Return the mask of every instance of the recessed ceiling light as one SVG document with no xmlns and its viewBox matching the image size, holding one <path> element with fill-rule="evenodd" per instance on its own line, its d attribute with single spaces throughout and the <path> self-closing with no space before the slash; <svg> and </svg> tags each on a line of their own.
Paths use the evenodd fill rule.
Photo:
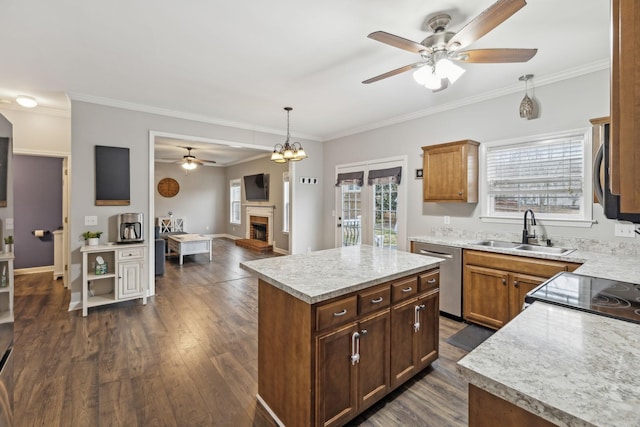
<svg viewBox="0 0 640 427">
<path fill-rule="evenodd" d="M 24 95 L 20 95 L 16 98 L 16 102 L 23 107 L 28 108 L 32 108 L 37 106 L 38 104 L 35 98 L 28 96 Z"/>
</svg>

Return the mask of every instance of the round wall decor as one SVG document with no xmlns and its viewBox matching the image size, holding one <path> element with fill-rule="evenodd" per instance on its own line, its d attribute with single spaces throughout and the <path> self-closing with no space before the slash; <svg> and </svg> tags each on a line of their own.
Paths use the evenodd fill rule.
<svg viewBox="0 0 640 427">
<path fill-rule="evenodd" d="M 160 180 L 157 187 L 159 194 L 163 196 L 168 198 L 173 197 L 178 194 L 180 188 L 179 184 L 175 179 L 171 178 L 164 178 Z"/>
</svg>

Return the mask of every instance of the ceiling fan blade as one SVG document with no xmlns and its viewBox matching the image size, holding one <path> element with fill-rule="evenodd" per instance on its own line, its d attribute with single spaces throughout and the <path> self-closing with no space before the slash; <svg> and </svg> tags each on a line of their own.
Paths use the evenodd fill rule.
<svg viewBox="0 0 640 427">
<path fill-rule="evenodd" d="M 492 30 L 505 21 L 519 10 L 526 5 L 526 0 L 498 0 L 498 1 L 478 15 L 464 26 L 456 35 L 451 38 L 447 44 L 446 48 L 458 48 L 465 47 L 474 42 Z"/>
<path fill-rule="evenodd" d="M 366 80 L 361 83 L 368 84 L 387 78 L 408 71 L 412 69 L 417 68 L 423 64 L 423 62 L 420 62 L 408 65 L 393 70 L 379 75 Z"/>
<path fill-rule="evenodd" d="M 451 58 L 461 62 L 472 63 L 503 63 L 526 62 L 536 55 L 538 49 L 525 49 L 499 48 L 497 49 L 479 49 L 460 52 L 458 54 L 459 59 Z"/>
<path fill-rule="evenodd" d="M 427 50 L 427 48 L 419 43 L 382 31 L 375 31 L 367 36 L 372 39 L 389 45 L 395 47 L 406 50 L 410 52 L 416 53 L 420 53 L 422 51 Z"/>
</svg>

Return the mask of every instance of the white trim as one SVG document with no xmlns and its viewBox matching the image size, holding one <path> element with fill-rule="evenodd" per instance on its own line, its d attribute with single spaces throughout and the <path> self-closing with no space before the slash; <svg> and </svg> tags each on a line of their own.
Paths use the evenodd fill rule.
<svg viewBox="0 0 640 427">
<path fill-rule="evenodd" d="M 493 141 L 481 144 L 479 152 L 479 194 L 480 218 L 483 222 L 512 224 L 521 222 L 522 218 L 503 216 L 490 216 L 488 207 L 486 159 L 487 153 L 487 148 L 524 143 L 534 143 L 552 139 L 557 139 L 580 135 L 584 140 L 583 152 L 584 162 L 583 172 L 584 176 L 583 193 L 583 212 L 580 218 L 561 218 L 545 219 L 544 214 L 536 212 L 536 219 L 540 220 L 541 224 L 552 226 L 581 227 L 591 227 L 595 222 L 593 218 L 592 157 L 592 147 L 591 128 L 581 128 L 565 131 Z"/>
<path fill-rule="evenodd" d="M 10 104 L 0 104 L 0 110 L 11 110 L 26 113 L 26 112 L 59 117 L 67 118 L 71 118 L 71 112 L 70 107 L 66 109 L 62 109 L 47 107 L 37 106 L 33 108 L 28 110 L 27 112 L 25 108 L 18 105 Z"/>
<path fill-rule="evenodd" d="M 149 135 L 148 154 L 149 158 L 148 195 L 148 201 L 147 236 L 149 236 L 148 241 L 153 242 L 150 236 L 155 236 L 155 221 L 154 217 L 155 207 L 155 153 L 155 139 L 160 133 L 150 130 Z M 155 244 L 147 244 L 149 256 L 145 266 L 148 272 L 147 297 L 155 295 L 155 274 L 150 273 L 156 269 L 153 269 L 155 261 Z"/>
<path fill-rule="evenodd" d="M 326 136 L 323 140 L 327 141 L 381 128 L 428 116 L 447 111 L 512 94 L 522 92 L 522 83 L 517 83 L 506 87 L 472 96 L 453 102 L 438 105 L 416 112 L 379 121 Z M 608 69 L 610 66 L 610 61 L 608 58 L 585 65 L 573 68 L 557 73 L 545 76 L 536 75 L 536 88 L 569 79 Z"/>
<path fill-rule="evenodd" d="M 43 266 L 26 268 L 16 269 L 14 270 L 14 274 L 15 276 L 41 273 L 49 272 L 53 273 L 54 271 L 54 266 L 52 265 L 50 266 Z"/>
<path fill-rule="evenodd" d="M 23 149 L 18 148 L 13 150 L 13 155 L 26 155 L 31 156 L 50 157 L 59 158 L 70 157 L 71 153 L 69 152 L 62 152 L 41 150 Z"/>
<path fill-rule="evenodd" d="M 196 114 L 141 104 L 100 97 L 79 93 L 69 92 L 68 95 L 71 100 L 84 102 L 101 105 L 136 111 L 199 122 L 246 130 L 262 132 L 282 136 L 286 136 L 282 129 L 274 129 L 258 126 L 248 123 L 237 122 Z M 295 136 L 300 139 L 305 139 L 313 141 L 322 141 L 322 138 L 312 135 L 301 134 L 297 133 Z"/>
</svg>

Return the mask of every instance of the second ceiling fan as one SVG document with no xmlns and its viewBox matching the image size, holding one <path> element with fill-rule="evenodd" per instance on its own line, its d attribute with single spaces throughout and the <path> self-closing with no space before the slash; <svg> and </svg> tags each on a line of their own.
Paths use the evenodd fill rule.
<svg viewBox="0 0 640 427">
<path fill-rule="evenodd" d="M 529 60 L 537 53 L 537 49 L 520 49 L 508 48 L 461 50 L 477 40 L 498 26 L 527 4 L 525 0 L 499 0 L 470 21 L 457 33 L 445 31 L 452 18 L 446 14 L 438 14 L 428 20 L 427 26 L 433 33 L 419 43 L 382 31 L 376 31 L 367 36 L 372 39 L 402 49 L 419 54 L 422 59 L 418 62 L 404 66 L 363 81 L 365 85 L 411 70 L 415 70 L 414 77 L 416 81 L 435 92 L 446 88 L 449 83 L 453 83 L 466 71 L 454 62 L 473 63 L 504 63 L 525 62 Z"/>
</svg>

